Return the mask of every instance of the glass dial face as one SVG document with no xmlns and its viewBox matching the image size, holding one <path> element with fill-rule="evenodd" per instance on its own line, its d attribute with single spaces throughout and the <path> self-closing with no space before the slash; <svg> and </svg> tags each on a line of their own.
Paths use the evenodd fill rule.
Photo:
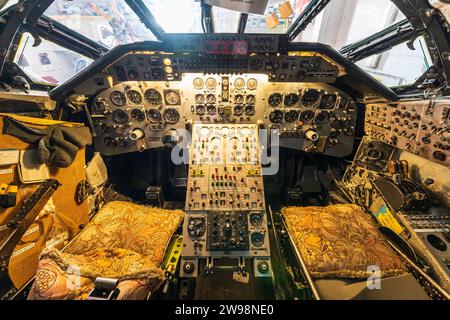
<svg viewBox="0 0 450 320">
<path fill-rule="evenodd" d="M 215 115 L 217 112 L 217 110 L 215 106 L 210 105 L 208 106 L 207 107 L 207 111 L 208 115 Z"/>
<path fill-rule="evenodd" d="M 316 90 L 309 90 L 304 93 L 301 101 L 302 105 L 308 107 L 315 106 L 318 102 L 320 99 L 320 93 Z"/>
<path fill-rule="evenodd" d="M 250 105 L 251 105 L 255 104 L 256 100 L 256 97 L 253 95 L 248 95 L 246 98 L 246 103 Z"/>
<path fill-rule="evenodd" d="M 167 104 L 170 105 L 178 105 L 180 102 L 181 101 L 179 93 L 175 91 L 171 90 L 170 90 L 165 93 L 165 99 Z"/>
<path fill-rule="evenodd" d="M 235 106 L 234 111 L 234 115 L 239 116 L 241 116 L 243 114 L 244 110 L 243 106 Z"/>
<path fill-rule="evenodd" d="M 269 98 L 268 100 L 269 106 L 274 107 L 279 107 L 282 102 L 282 95 L 280 94 L 272 94 Z"/>
<path fill-rule="evenodd" d="M 269 119 L 271 122 L 276 124 L 281 123 L 284 117 L 283 112 L 279 110 L 275 110 L 269 115 Z"/>
<path fill-rule="evenodd" d="M 285 98 L 284 103 L 286 107 L 292 107 L 296 105 L 297 104 L 299 100 L 299 96 L 297 94 L 293 93 L 286 95 Z"/>
<path fill-rule="evenodd" d="M 134 104 L 141 104 L 143 100 L 142 96 L 138 91 L 134 90 L 131 90 L 127 92 L 128 100 Z"/>
<path fill-rule="evenodd" d="M 127 100 L 125 94 L 119 91 L 114 91 L 110 94 L 110 98 L 113 104 L 114 104 L 117 106 L 124 106 L 127 102 Z"/>
<path fill-rule="evenodd" d="M 249 90 L 253 90 L 257 89 L 258 85 L 258 81 L 256 79 L 252 78 L 247 81 L 247 87 Z"/>
<path fill-rule="evenodd" d="M 168 123 L 170 124 L 174 124 L 178 123 L 180 119 L 180 115 L 178 111 L 175 109 L 168 109 L 164 112 L 163 116 L 164 120 Z"/>
<path fill-rule="evenodd" d="M 209 104 L 214 104 L 216 101 L 216 96 L 212 94 L 209 94 L 208 96 L 207 94 L 206 101 Z"/>
<path fill-rule="evenodd" d="M 245 86 L 245 80 L 241 78 L 239 78 L 235 80 L 234 85 L 235 89 L 240 90 L 242 90 Z"/>
<path fill-rule="evenodd" d="M 128 113 L 121 109 L 116 109 L 118 110 L 114 110 L 112 114 L 113 121 L 118 124 L 123 124 L 127 122 L 128 122 L 129 118 Z"/>
<path fill-rule="evenodd" d="M 251 241 L 252 245 L 256 247 L 260 247 L 263 246 L 264 242 L 264 236 L 263 234 L 259 232 L 256 232 L 251 234 Z"/>
<path fill-rule="evenodd" d="M 285 121 L 290 123 L 293 122 L 297 121 L 297 120 L 299 116 L 299 112 L 295 110 L 294 110 L 287 112 L 285 115 Z"/>
<path fill-rule="evenodd" d="M 136 121 L 141 122 L 145 120 L 145 115 L 144 111 L 143 111 L 139 109 L 133 109 L 131 112 L 131 118 Z"/>
<path fill-rule="evenodd" d="M 323 95 L 321 100 L 320 107 L 322 109 L 332 109 L 335 107 L 337 100 L 337 96 L 334 94 L 325 94 L 327 95 Z"/>
<path fill-rule="evenodd" d="M 145 99 L 150 105 L 154 106 L 158 106 L 162 105 L 162 97 L 158 90 L 152 89 L 150 89 L 145 92 Z"/>
<path fill-rule="evenodd" d="M 315 123 L 319 125 L 323 125 L 329 123 L 330 119 L 330 114 L 327 112 L 321 112 L 317 114 L 315 119 Z"/>
<path fill-rule="evenodd" d="M 162 118 L 162 116 L 159 110 L 153 109 L 152 109 L 147 112 L 149 119 L 152 123 L 157 123 L 161 122 Z"/>
<path fill-rule="evenodd" d="M 248 105 L 250 106 L 246 106 L 245 110 L 245 114 L 248 116 L 253 116 L 255 113 L 255 107 L 252 105 Z"/>
<path fill-rule="evenodd" d="M 303 111 L 300 117 L 300 120 L 304 123 L 311 123 L 314 119 L 315 115 L 314 111 L 310 110 Z"/>
<path fill-rule="evenodd" d="M 197 106 L 196 109 L 196 114 L 201 116 L 205 114 L 206 110 L 205 106 L 201 105 L 199 106 Z"/>
<path fill-rule="evenodd" d="M 244 96 L 239 94 L 240 95 L 236 95 L 234 99 L 235 104 L 243 104 L 245 100 Z"/>
<path fill-rule="evenodd" d="M 196 104 L 203 104 L 205 101 L 205 96 L 202 94 L 198 94 L 195 96 L 195 100 Z"/>
<path fill-rule="evenodd" d="M 195 89 L 199 90 L 203 89 L 204 85 L 204 80 L 201 78 L 195 78 L 193 82 L 193 85 Z"/>
<path fill-rule="evenodd" d="M 213 78 L 208 78 L 206 81 L 206 85 L 207 89 L 211 90 L 215 89 L 217 85 L 217 81 Z"/>
</svg>

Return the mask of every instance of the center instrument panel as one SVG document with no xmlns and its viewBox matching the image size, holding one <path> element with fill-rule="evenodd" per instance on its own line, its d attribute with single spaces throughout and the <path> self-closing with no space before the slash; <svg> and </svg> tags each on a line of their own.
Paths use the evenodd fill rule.
<svg viewBox="0 0 450 320">
<path fill-rule="evenodd" d="M 245 271 L 245 259 L 253 259 L 254 272 L 257 277 L 270 277 L 272 273 L 270 259 L 269 238 L 260 153 L 259 134 L 259 129 L 257 125 L 228 124 L 194 124 L 193 129 L 192 142 L 190 146 L 190 160 L 185 211 L 183 244 L 181 266 L 181 277 L 194 277 L 198 275 L 199 267 L 199 260 L 209 259 L 209 269 L 215 260 L 224 257 L 238 259 L 240 268 Z"/>
</svg>

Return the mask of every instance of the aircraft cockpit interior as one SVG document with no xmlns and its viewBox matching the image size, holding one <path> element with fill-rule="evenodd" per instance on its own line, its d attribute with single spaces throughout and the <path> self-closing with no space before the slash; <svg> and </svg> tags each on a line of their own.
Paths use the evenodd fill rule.
<svg viewBox="0 0 450 320">
<path fill-rule="evenodd" d="M 230 300 L 450 300 L 450 2 L 445 0 L 151 0 L 0 0 L 0 300 L 130 300 L 181 301 Z M 271 310 L 241 307 L 236 310 L 248 315 Z"/>
</svg>

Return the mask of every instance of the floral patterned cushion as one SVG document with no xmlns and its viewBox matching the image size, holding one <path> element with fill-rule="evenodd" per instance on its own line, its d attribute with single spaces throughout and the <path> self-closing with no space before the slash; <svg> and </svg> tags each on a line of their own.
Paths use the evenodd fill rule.
<svg viewBox="0 0 450 320">
<path fill-rule="evenodd" d="M 368 266 L 378 266 L 383 277 L 398 275 L 407 272 L 404 264 L 392 249 L 379 231 L 376 224 L 369 215 L 356 205 L 336 205 L 325 207 L 291 207 L 283 209 L 282 213 L 285 218 L 289 231 L 312 276 L 319 278 L 327 277 L 350 278 L 368 278 Z"/>
<path fill-rule="evenodd" d="M 144 299 L 162 284 L 164 273 L 161 267 L 166 249 L 173 234 L 180 225 L 184 215 L 182 211 L 173 211 L 147 207 L 125 202 L 113 202 L 106 205 L 69 246 L 62 252 L 52 249 L 44 250 L 40 260 L 36 278 L 29 295 L 29 299 L 35 300 L 50 299 L 86 299 L 91 290 L 95 287 L 95 279 L 99 277 L 118 279 L 120 294 L 118 299 Z"/>
</svg>

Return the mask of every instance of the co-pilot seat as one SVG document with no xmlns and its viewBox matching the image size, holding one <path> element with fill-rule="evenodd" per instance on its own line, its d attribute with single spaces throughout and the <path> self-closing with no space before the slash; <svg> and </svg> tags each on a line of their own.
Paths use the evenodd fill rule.
<svg viewBox="0 0 450 320">
<path fill-rule="evenodd" d="M 376 224 L 367 213 L 357 206 L 353 205 L 336 205 L 325 207 L 290 207 L 282 210 L 282 214 L 292 239 L 312 278 L 315 286 L 321 299 L 328 300 L 429 300 L 428 296 L 411 273 L 407 269 L 405 263 L 399 258 L 379 231 Z M 374 279 L 377 275 L 381 275 L 380 282 L 368 281 Z"/>
<path fill-rule="evenodd" d="M 29 299 L 38 300 L 57 299 L 80 300 L 87 299 L 90 293 L 94 288 L 96 279 L 102 278 L 118 280 L 119 300 L 139 300 L 148 298 L 164 282 L 164 272 L 161 267 L 167 247 L 174 233 L 182 222 L 184 214 L 182 211 L 172 211 L 142 206 L 126 202 L 111 202 L 104 206 L 95 217 L 69 245 L 63 252 L 55 250 L 47 250 L 42 254 L 35 280 L 29 295 Z"/>
</svg>

